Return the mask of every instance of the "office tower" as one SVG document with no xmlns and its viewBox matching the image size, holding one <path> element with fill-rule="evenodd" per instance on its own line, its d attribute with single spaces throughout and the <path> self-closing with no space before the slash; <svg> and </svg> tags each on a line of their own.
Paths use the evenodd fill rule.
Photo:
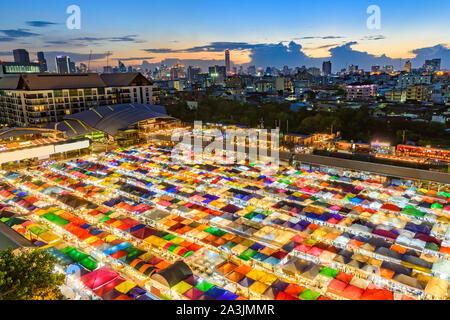
<svg viewBox="0 0 450 320">
<path fill-rule="evenodd" d="M 37 52 L 37 56 L 40 67 L 40 71 L 41 73 L 46 72 L 48 71 L 47 62 L 44 56 L 44 53 L 42 52 Z"/>
<path fill-rule="evenodd" d="M 171 67 L 170 70 L 170 76 L 171 80 L 175 80 L 177 79 L 184 78 L 185 73 L 184 69 L 184 65 L 182 65 L 178 63 L 177 63 Z"/>
<path fill-rule="evenodd" d="M 230 55 L 230 53 L 228 49 L 226 50 L 225 51 L 225 59 L 226 73 L 229 74 L 230 74 L 231 70 Z"/>
<path fill-rule="evenodd" d="M 307 72 L 314 76 L 320 76 L 320 70 L 319 68 L 311 67 L 312 68 L 308 68 Z"/>
<path fill-rule="evenodd" d="M 351 73 L 357 73 L 359 68 L 357 65 L 353 65 L 353 64 L 348 67 L 348 72 Z"/>
<path fill-rule="evenodd" d="M 409 72 L 407 73 L 411 73 L 412 67 L 411 61 L 409 59 L 405 64 L 404 71 Z"/>
<path fill-rule="evenodd" d="M 75 73 L 77 72 L 77 68 L 76 67 L 75 62 L 69 60 L 69 69 L 70 73 Z"/>
<path fill-rule="evenodd" d="M 392 65 L 387 65 L 383 67 L 383 70 L 387 73 L 393 73 L 394 71 L 394 66 Z"/>
<path fill-rule="evenodd" d="M 331 61 L 325 61 L 323 62 L 322 71 L 325 76 L 327 75 L 331 75 L 332 70 L 332 66 Z"/>
<path fill-rule="evenodd" d="M 371 68 L 371 72 L 376 73 L 380 71 L 380 66 L 372 66 Z"/>
<path fill-rule="evenodd" d="M 283 68 L 283 75 L 287 76 L 290 75 L 290 71 L 291 71 L 287 65 L 286 64 Z"/>
<path fill-rule="evenodd" d="M 439 71 L 440 69 L 441 64 L 441 60 L 440 58 L 438 59 L 426 60 L 424 66 L 424 68 L 427 70 L 425 71 L 432 72 Z"/>
<path fill-rule="evenodd" d="M 256 73 L 256 68 L 253 64 L 251 67 L 250 65 L 247 69 L 247 73 L 250 75 L 254 76 Z"/>
<path fill-rule="evenodd" d="M 127 69 L 125 65 L 119 60 L 118 63 L 119 72 L 122 73 L 126 73 L 127 71 Z"/>
<path fill-rule="evenodd" d="M 88 73 L 88 68 L 86 64 L 82 63 L 80 63 L 80 68 L 79 66 L 80 73 Z"/>
<path fill-rule="evenodd" d="M 200 67 L 195 67 L 189 66 L 187 70 L 187 77 L 188 81 L 193 81 L 198 80 L 198 75 L 199 75 L 201 71 Z"/>
<path fill-rule="evenodd" d="M 221 66 L 215 65 L 216 66 L 209 67 L 209 76 L 213 84 L 225 84 L 227 77 L 226 72 L 226 68 L 225 66 Z"/>
<path fill-rule="evenodd" d="M 57 55 L 55 59 L 56 63 L 57 73 L 62 74 L 69 74 L 71 69 L 70 64 L 70 57 L 66 56 L 59 55 L 58 57 Z"/>
<path fill-rule="evenodd" d="M 18 63 L 22 63 L 22 64 L 26 63 L 30 63 L 29 53 L 24 49 L 15 49 L 14 51 L 13 49 L 14 61 L 14 62 Z"/>
</svg>

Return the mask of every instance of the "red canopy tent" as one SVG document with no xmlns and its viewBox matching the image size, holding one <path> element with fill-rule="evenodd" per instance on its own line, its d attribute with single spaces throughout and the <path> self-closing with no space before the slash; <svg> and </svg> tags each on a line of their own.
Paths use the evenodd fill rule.
<svg viewBox="0 0 450 320">
<path fill-rule="evenodd" d="M 92 290 L 96 290 L 107 284 L 112 281 L 113 281 L 119 277 L 119 274 L 113 271 L 113 270 L 106 266 L 105 266 L 101 268 L 100 268 L 81 277 L 80 279 L 86 286 Z"/>
</svg>

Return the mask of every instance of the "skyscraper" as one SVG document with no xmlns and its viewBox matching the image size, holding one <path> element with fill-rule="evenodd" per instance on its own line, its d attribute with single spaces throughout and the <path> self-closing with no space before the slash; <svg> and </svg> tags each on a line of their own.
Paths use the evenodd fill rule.
<svg viewBox="0 0 450 320">
<path fill-rule="evenodd" d="M 56 63 L 57 73 L 62 74 L 69 74 L 71 69 L 70 62 L 70 57 L 61 55 L 55 57 Z"/>
<path fill-rule="evenodd" d="M 198 79 L 198 76 L 201 71 L 200 67 L 195 67 L 189 66 L 187 70 L 187 77 L 188 81 L 193 81 Z"/>
<path fill-rule="evenodd" d="M 37 56 L 40 67 L 40 71 L 41 73 L 46 72 L 48 71 L 47 62 L 44 56 L 44 53 L 42 52 L 37 52 Z"/>
<path fill-rule="evenodd" d="M 429 72 L 433 72 L 438 71 L 440 70 L 441 60 L 442 59 L 434 59 L 430 60 L 426 60 L 424 66 L 425 69 Z"/>
<path fill-rule="evenodd" d="M 411 61 L 409 59 L 405 64 L 404 71 L 409 72 L 407 73 L 411 73 L 412 67 Z"/>
<path fill-rule="evenodd" d="M 225 59 L 226 73 L 229 74 L 231 73 L 231 68 L 230 57 L 230 53 L 228 49 L 226 50 L 225 51 Z"/>
<path fill-rule="evenodd" d="M 19 63 L 30 63 L 29 53 L 24 49 L 15 49 L 14 51 L 13 49 L 14 61 L 14 62 Z"/>
<path fill-rule="evenodd" d="M 79 68 L 81 73 L 88 73 L 88 68 L 86 64 L 82 63 L 80 63 L 80 67 Z"/>
<path fill-rule="evenodd" d="M 76 73 L 77 71 L 76 65 L 75 62 L 71 61 L 70 62 L 70 57 L 69 60 L 69 73 Z"/>
<path fill-rule="evenodd" d="M 325 61 L 323 62 L 322 71 L 324 75 L 331 75 L 332 66 L 331 61 Z"/>
<path fill-rule="evenodd" d="M 122 62 L 122 61 L 119 60 L 118 63 L 119 72 L 121 73 L 125 73 L 127 72 L 127 68 L 126 67 Z"/>
</svg>

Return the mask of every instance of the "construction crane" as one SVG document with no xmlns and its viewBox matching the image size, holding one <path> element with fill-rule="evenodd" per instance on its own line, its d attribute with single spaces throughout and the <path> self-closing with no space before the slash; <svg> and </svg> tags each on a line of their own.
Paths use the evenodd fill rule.
<svg viewBox="0 0 450 320">
<path fill-rule="evenodd" d="M 90 50 L 89 58 L 88 63 L 88 68 L 87 72 L 89 73 L 90 69 L 90 65 L 92 56 L 92 50 Z"/>
<path fill-rule="evenodd" d="M 109 67 L 109 56 L 113 54 L 112 53 L 111 51 L 107 51 L 106 54 L 107 62 L 106 66 L 108 71 Z"/>
</svg>

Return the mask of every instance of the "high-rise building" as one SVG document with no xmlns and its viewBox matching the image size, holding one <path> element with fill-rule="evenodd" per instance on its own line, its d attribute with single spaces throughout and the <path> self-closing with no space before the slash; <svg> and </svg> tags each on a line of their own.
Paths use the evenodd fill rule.
<svg viewBox="0 0 450 320">
<path fill-rule="evenodd" d="M 170 76 L 171 80 L 175 80 L 177 79 L 184 78 L 185 74 L 184 67 L 185 66 L 178 63 L 177 63 L 170 68 Z"/>
<path fill-rule="evenodd" d="M 332 66 L 331 61 L 324 61 L 322 67 L 322 71 L 325 76 L 327 75 L 331 75 L 332 71 Z"/>
<path fill-rule="evenodd" d="M 226 73 L 226 67 L 224 66 L 220 66 L 217 65 L 209 67 L 209 77 L 211 78 L 211 82 L 214 84 L 225 84 L 227 76 Z"/>
<path fill-rule="evenodd" d="M 440 69 L 441 63 L 441 59 L 433 59 L 431 60 L 426 60 L 424 66 L 424 68 L 427 70 L 425 71 L 432 72 L 439 71 Z"/>
<path fill-rule="evenodd" d="M 310 67 L 312 68 L 308 68 L 307 71 L 309 73 L 312 75 L 318 77 L 316 76 L 320 76 L 320 69 L 315 67 Z"/>
<path fill-rule="evenodd" d="M 61 55 L 58 56 L 57 55 L 55 59 L 56 63 L 57 73 L 62 74 L 69 74 L 71 70 L 70 61 L 70 57 Z"/>
<path fill-rule="evenodd" d="M 127 69 L 125 65 L 119 60 L 118 63 L 119 72 L 122 73 L 126 73 L 127 71 Z"/>
<path fill-rule="evenodd" d="M 387 73 L 393 73 L 394 71 L 394 66 L 392 65 L 385 65 L 383 68 L 383 70 Z"/>
<path fill-rule="evenodd" d="M 375 73 L 380 72 L 380 66 L 372 66 L 371 68 L 371 72 Z"/>
<path fill-rule="evenodd" d="M 70 73 L 77 73 L 77 70 L 75 62 L 69 60 L 69 67 Z"/>
<path fill-rule="evenodd" d="M 198 75 L 199 75 L 201 71 L 200 67 L 195 67 L 189 66 L 187 70 L 187 77 L 188 81 L 194 81 L 198 79 Z"/>
<path fill-rule="evenodd" d="M 29 53 L 24 49 L 15 49 L 14 51 L 13 49 L 14 61 L 14 62 L 19 63 L 30 63 Z"/>
<path fill-rule="evenodd" d="M 351 73 L 357 73 L 359 68 L 358 65 L 353 65 L 353 64 L 348 67 L 348 72 Z"/>
<path fill-rule="evenodd" d="M 86 64 L 82 63 L 81 62 L 79 67 L 80 73 L 88 73 L 88 68 Z"/>
<path fill-rule="evenodd" d="M 227 50 L 229 49 L 225 50 L 225 59 L 226 73 L 229 74 L 231 73 L 231 69 L 230 54 L 229 50 Z"/>
<path fill-rule="evenodd" d="M 83 73 L 75 74 L 35 74 L 30 73 L 24 74 L 12 75 L 8 77 L 0 78 L 0 117 L 0 123 L 8 124 L 12 126 L 36 126 L 41 127 L 52 123 L 61 121 L 68 115 L 88 110 L 95 107 L 129 103 L 146 104 L 153 104 L 153 84 L 140 73 L 112 74 Z"/>
<path fill-rule="evenodd" d="M 40 67 L 40 72 L 43 73 L 48 71 L 47 62 L 46 60 L 43 52 L 37 52 L 37 56 Z"/>
<path fill-rule="evenodd" d="M 247 68 L 247 72 L 248 74 L 253 76 L 256 75 L 256 67 L 253 65 L 252 65 Z"/>
<path fill-rule="evenodd" d="M 411 73 L 412 68 L 412 64 L 410 60 L 406 61 L 404 68 L 404 72 L 405 71 L 409 73 Z"/>
</svg>

